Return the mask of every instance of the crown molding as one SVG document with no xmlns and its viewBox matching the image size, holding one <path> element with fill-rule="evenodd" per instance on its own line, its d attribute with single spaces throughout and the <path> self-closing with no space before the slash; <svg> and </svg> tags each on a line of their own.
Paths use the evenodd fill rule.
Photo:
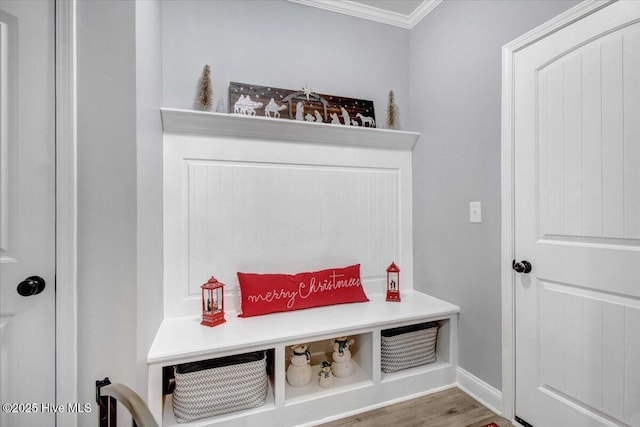
<svg viewBox="0 0 640 427">
<path fill-rule="evenodd" d="M 416 25 L 439 5 L 441 4 L 443 0 L 424 0 L 408 17 L 409 30 Z"/>
<path fill-rule="evenodd" d="M 378 8 L 348 0 L 288 0 L 288 1 L 300 4 L 360 18 L 398 27 L 406 29 L 411 29 L 420 22 L 423 18 L 440 4 L 444 0 L 426 0 L 409 15 L 394 12 Z"/>
</svg>

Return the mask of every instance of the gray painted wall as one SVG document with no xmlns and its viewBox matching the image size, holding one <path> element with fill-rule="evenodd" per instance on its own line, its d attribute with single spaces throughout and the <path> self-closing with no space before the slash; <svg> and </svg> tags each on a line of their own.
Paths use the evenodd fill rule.
<svg viewBox="0 0 640 427">
<path fill-rule="evenodd" d="M 115 382 L 121 382 L 133 388 L 144 397 L 147 393 L 147 353 L 162 318 L 162 130 L 159 109 L 162 104 L 161 6 L 157 0 L 138 2 L 128 1 L 78 2 L 78 325 L 78 394 L 80 402 L 94 402 L 95 380 L 108 376 Z M 95 421 L 95 414 L 79 415 L 79 425 L 89 425 Z M 121 425 L 131 424 L 125 410 L 118 412 Z"/>
<path fill-rule="evenodd" d="M 401 126 L 408 106 L 408 71 L 409 31 L 280 0 L 271 1 L 163 1 L 163 89 L 165 107 L 192 108 L 197 91 L 197 83 L 204 64 L 211 64 L 215 99 L 214 109 L 222 95 L 228 104 L 228 86 L 230 81 L 293 89 L 308 85 L 314 92 L 374 100 L 377 123 L 383 124 L 385 119 L 388 91 L 394 89 L 399 110 Z"/>
<path fill-rule="evenodd" d="M 77 2 L 77 85 L 78 238 L 78 402 L 95 402 L 95 380 L 110 376 L 112 380 L 133 386 L 135 382 L 136 337 L 136 108 L 134 2 L 129 0 L 116 2 L 108 1 Z M 96 425 L 96 412 L 79 416 L 78 426 Z"/>
<path fill-rule="evenodd" d="M 462 368 L 501 390 L 501 285 L 500 281 L 501 209 L 500 181 L 501 93 L 501 47 L 507 43 L 578 3 L 574 1 L 459 1 L 445 1 L 412 30 L 410 36 L 410 128 L 423 134 L 413 154 L 414 202 L 414 273 L 416 288 L 461 306 L 459 330 L 459 363 Z M 469 224 L 469 205 L 471 201 L 482 201 L 482 224 Z"/>
</svg>

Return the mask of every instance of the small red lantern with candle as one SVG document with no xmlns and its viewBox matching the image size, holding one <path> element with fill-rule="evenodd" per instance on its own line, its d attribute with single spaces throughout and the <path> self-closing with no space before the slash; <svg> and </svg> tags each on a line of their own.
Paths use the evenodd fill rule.
<svg viewBox="0 0 640 427">
<path fill-rule="evenodd" d="M 201 325 L 209 326 L 212 327 L 225 322 L 224 313 L 224 284 L 220 282 L 214 277 L 212 276 L 205 284 L 201 285 L 202 293 L 202 318 Z"/>
<path fill-rule="evenodd" d="M 387 269 L 387 286 L 386 301 L 394 301 L 399 302 L 401 301 L 400 294 L 400 270 L 393 261 Z"/>
</svg>

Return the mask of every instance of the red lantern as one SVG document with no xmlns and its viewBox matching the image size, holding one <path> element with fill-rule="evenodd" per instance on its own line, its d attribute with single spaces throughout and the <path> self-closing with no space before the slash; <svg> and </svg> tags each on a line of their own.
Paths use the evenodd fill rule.
<svg viewBox="0 0 640 427">
<path fill-rule="evenodd" d="M 202 293 L 202 318 L 201 325 L 203 325 L 212 327 L 225 322 L 224 313 L 224 284 L 220 282 L 214 277 L 212 276 L 205 284 L 201 285 Z"/>
<path fill-rule="evenodd" d="M 387 269 L 387 288 L 386 301 L 394 301 L 399 302 L 401 301 L 400 294 L 400 270 L 393 261 Z"/>
</svg>

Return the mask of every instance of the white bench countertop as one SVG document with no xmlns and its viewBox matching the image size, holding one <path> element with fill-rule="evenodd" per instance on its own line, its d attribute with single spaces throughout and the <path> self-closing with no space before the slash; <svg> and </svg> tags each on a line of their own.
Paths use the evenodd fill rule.
<svg viewBox="0 0 640 427">
<path fill-rule="evenodd" d="M 415 290 L 409 290 L 401 293 L 402 302 L 385 302 L 385 294 L 368 294 L 369 302 L 327 306 L 282 313 L 276 313 L 246 318 L 238 318 L 235 312 L 225 313 L 226 323 L 213 327 L 200 326 L 201 315 L 166 319 L 161 324 L 148 354 L 148 363 L 152 364 L 178 361 L 190 358 L 209 355 L 213 352 L 230 352 L 250 347 L 264 346 L 285 341 L 305 340 L 309 338 L 371 327 L 384 327 L 391 324 L 416 320 L 425 320 L 442 318 L 460 311 L 459 307 Z"/>
</svg>

